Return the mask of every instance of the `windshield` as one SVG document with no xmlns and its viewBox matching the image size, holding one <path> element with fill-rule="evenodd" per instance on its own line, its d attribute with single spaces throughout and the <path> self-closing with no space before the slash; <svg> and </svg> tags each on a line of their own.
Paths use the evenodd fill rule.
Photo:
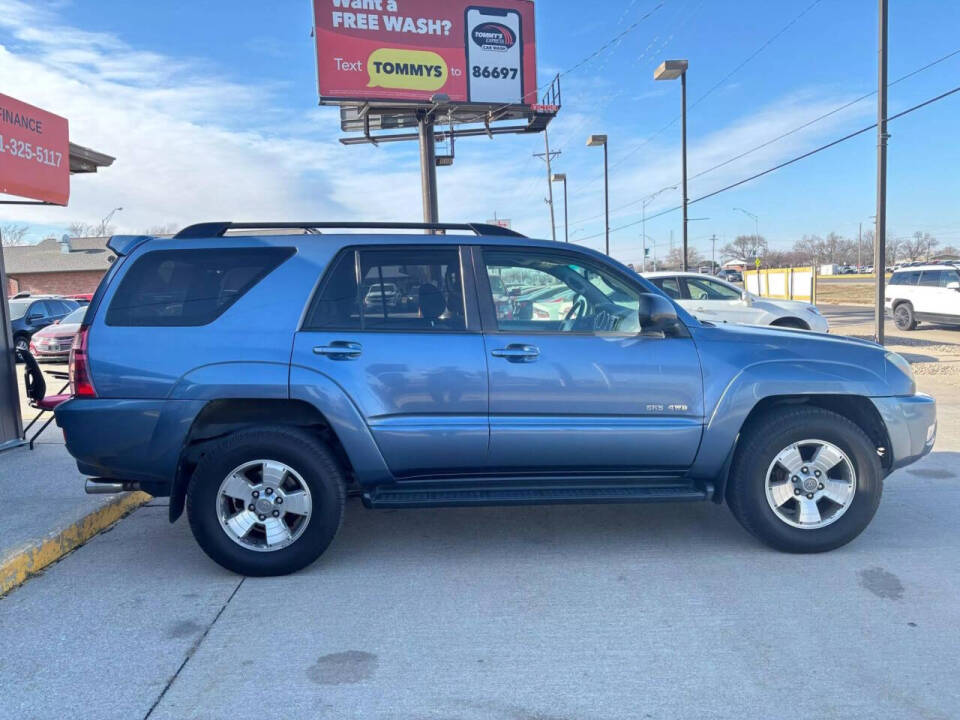
<svg viewBox="0 0 960 720">
<path fill-rule="evenodd" d="M 80 307 L 74 310 L 61 320 L 61 324 L 80 324 L 83 322 L 86 311 L 86 306 Z"/>
<path fill-rule="evenodd" d="M 21 299 L 17 300 L 10 300 L 9 303 L 11 316 L 11 320 L 16 320 L 22 318 L 26 313 L 31 301 L 27 299 Z"/>
</svg>

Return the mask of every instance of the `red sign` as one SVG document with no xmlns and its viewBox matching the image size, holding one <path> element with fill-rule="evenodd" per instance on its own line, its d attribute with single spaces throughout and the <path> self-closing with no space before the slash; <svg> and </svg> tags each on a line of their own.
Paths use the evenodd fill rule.
<svg viewBox="0 0 960 720">
<path fill-rule="evenodd" d="M 69 196 L 69 142 L 68 121 L 64 118 L 19 101 L 0 93 L 0 193 L 13 195 L 63 205 L 67 204 Z"/>
<path fill-rule="evenodd" d="M 532 0 L 381 0 L 314 0 L 320 102 L 379 100 L 429 102 L 435 94 L 446 94 L 452 102 L 486 104 L 530 104 L 537 101 L 534 8 Z"/>
</svg>

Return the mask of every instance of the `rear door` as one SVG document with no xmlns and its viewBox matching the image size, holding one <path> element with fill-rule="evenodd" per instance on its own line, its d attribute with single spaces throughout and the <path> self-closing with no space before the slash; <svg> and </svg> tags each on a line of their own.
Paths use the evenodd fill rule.
<svg viewBox="0 0 960 720">
<path fill-rule="evenodd" d="M 297 369 L 303 367 L 332 379 L 345 391 L 364 417 L 391 471 L 398 477 L 475 470 L 486 465 L 488 438 L 488 401 L 487 370 L 472 278 L 464 282 L 462 250 L 453 244 L 349 248 L 334 259 L 321 282 L 294 343 L 292 384 L 310 382 L 310 373 Z"/>
<path fill-rule="evenodd" d="M 737 323 L 762 324 L 764 312 L 743 302 L 740 290 L 717 280 L 704 277 L 685 276 L 680 278 L 684 288 L 684 297 L 689 299 L 683 303 L 685 308 L 697 318 L 716 323 L 732 322 Z"/>
<path fill-rule="evenodd" d="M 700 441 L 703 419 L 702 383 L 699 357 L 692 340 L 684 334 L 666 337 L 641 334 L 638 322 L 638 294 L 645 290 L 632 279 L 581 254 L 552 249 L 487 247 L 475 253 L 490 382 L 490 463 L 495 471 L 635 471 L 687 468 L 693 461 Z M 574 295 L 564 314 L 533 314 L 519 319 L 495 300 L 494 287 L 504 286 L 506 290 L 528 284 L 565 286 Z"/>
</svg>

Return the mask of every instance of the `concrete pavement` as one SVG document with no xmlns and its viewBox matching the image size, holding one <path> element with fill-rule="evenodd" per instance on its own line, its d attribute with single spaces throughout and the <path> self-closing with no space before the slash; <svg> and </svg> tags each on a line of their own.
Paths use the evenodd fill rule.
<svg viewBox="0 0 960 720">
<path fill-rule="evenodd" d="M 583 718 L 958 717 L 960 700 L 954 669 L 960 664 L 960 534 L 956 533 L 960 452 L 943 450 L 889 478 L 879 513 L 862 537 L 842 549 L 818 556 L 788 556 L 763 548 L 741 530 L 725 508 L 709 504 L 370 511 L 351 500 L 342 533 L 322 560 L 293 577 L 242 580 L 213 564 L 194 544 L 185 521 L 169 527 L 163 503 L 155 500 L 0 601 L 0 718 L 503 718 Z"/>
</svg>

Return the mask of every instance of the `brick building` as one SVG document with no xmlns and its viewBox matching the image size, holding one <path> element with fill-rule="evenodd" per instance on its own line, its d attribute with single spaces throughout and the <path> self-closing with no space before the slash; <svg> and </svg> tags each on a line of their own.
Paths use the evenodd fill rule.
<svg viewBox="0 0 960 720">
<path fill-rule="evenodd" d="M 69 295 L 94 292 L 100 280 L 116 257 L 106 246 L 108 238 L 104 237 L 60 239 L 49 238 L 35 245 L 3 247 L 3 256 L 7 278 L 7 296 L 26 291 L 35 294 L 56 294 Z"/>
</svg>

